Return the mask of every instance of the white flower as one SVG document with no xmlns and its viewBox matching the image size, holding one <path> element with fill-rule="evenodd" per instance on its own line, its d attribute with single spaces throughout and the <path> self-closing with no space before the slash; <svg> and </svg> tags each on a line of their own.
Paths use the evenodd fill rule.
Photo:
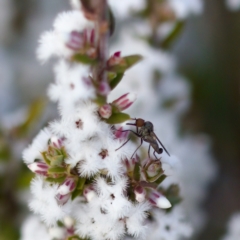
<svg viewBox="0 0 240 240">
<path fill-rule="evenodd" d="M 57 201 L 55 197 L 57 194 L 58 188 L 58 184 L 51 184 L 45 181 L 43 177 L 38 176 L 32 180 L 30 189 L 33 196 L 29 203 L 29 206 L 31 210 L 35 213 L 39 214 L 41 218 L 45 223 L 48 227 L 53 225 L 55 226 L 58 220 L 63 220 L 66 215 L 69 215 L 71 202 L 70 201 L 66 204 L 63 206 L 58 205 Z"/>
<path fill-rule="evenodd" d="M 52 240 L 52 239 L 49 235 L 46 227 L 39 219 L 38 217 L 34 216 L 29 216 L 24 222 L 21 229 L 21 236 L 20 240 L 33 240 L 31 239 L 38 240 Z"/>
<path fill-rule="evenodd" d="M 77 10 L 72 11 L 64 12 L 59 14 L 55 20 L 53 26 L 53 30 L 43 33 L 40 39 L 40 45 L 37 51 L 37 55 L 39 59 L 43 62 L 47 60 L 52 56 L 65 57 L 69 57 L 75 52 L 65 45 L 69 38 L 70 33 L 73 31 L 78 31 L 80 32 L 87 28 L 94 28 L 93 22 L 88 21 L 84 16 L 82 12 Z"/>
<path fill-rule="evenodd" d="M 79 100 L 84 100 L 94 97 L 94 91 L 93 86 L 86 81 L 89 77 L 89 67 L 82 65 L 78 64 L 74 65 L 67 62 L 62 59 L 55 67 L 55 72 L 56 80 L 54 84 L 51 84 L 48 90 L 48 95 L 52 101 L 59 101 L 59 106 L 61 114 L 68 115 L 68 113 L 75 110 L 73 109 Z"/>
<path fill-rule="evenodd" d="M 46 129 L 41 130 L 37 136 L 34 139 L 31 145 L 28 146 L 23 152 L 23 159 L 26 164 L 30 164 L 34 162 L 35 159 L 44 160 L 41 154 L 41 152 L 45 151 L 47 150 L 48 142 L 52 135 L 48 128 L 44 128 Z"/>
</svg>

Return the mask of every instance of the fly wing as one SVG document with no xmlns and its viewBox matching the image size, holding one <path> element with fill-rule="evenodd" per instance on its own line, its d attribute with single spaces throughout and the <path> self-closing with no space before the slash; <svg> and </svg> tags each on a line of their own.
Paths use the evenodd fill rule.
<svg viewBox="0 0 240 240">
<path fill-rule="evenodd" d="M 170 156 L 169 152 L 167 150 L 161 142 L 157 136 L 153 131 L 152 133 L 154 136 L 158 141 L 161 146 L 162 146 L 166 153 Z"/>
</svg>

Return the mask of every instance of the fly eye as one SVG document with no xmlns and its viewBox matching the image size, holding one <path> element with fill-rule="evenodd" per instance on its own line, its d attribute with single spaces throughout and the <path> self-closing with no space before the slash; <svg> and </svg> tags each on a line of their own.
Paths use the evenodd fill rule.
<svg viewBox="0 0 240 240">
<path fill-rule="evenodd" d="M 139 118 L 137 119 L 136 120 L 136 126 L 138 127 L 142 127 L 144 125 L 145 121 L 143 119 Z"/>
<path fill-rule="evenodd" d="M 163 153 L 163 149 L 161 148 L 159 148 L 159 152 L 161 153 L 158 154 L 162 154 Z"/>
</svg>

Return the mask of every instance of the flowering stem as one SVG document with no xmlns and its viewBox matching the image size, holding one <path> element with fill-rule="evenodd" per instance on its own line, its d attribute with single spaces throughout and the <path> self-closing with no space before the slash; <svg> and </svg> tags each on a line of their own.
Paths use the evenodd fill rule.
<svg viewBox="0 0 240 240">
<path fill-rule="evenodd" d="M 108 47 L 107 49 L 108 43 L 109 33 L 108 29 L 107 14 L 108 7 L 107 2 L 106 0 L 99 0 L 98 11 L 98 15 L 96 21 L 96 28 L 99 35 L 97 46 L 97 54 L 99 62 L 99 63 L 96 69 L 96 78 L 97 82 L 106 81 L 106 70 L 105 72 L 108 53 Z"/>
</svg>

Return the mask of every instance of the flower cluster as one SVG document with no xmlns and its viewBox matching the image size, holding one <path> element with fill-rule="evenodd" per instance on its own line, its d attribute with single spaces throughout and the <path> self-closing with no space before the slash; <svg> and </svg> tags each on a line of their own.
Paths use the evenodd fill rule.
<svg viewBox="0 0 240 240">
<path fill-rule="evenodd" d="M 142 238 L 146 235 L 153 209 L 167 209 L 180 201 L 178 185 L 171 184 L 164 188 L 160 185 L 166 178 L 159 155 L 163 150 L 158 144 L 156 135 L 153 135 L 153 128 L 145 128 L 145 121 L 141 119 L 134 119 L 122 111 L 129 108 L 136 99 L 136 94 L 127 92 L 121 95 L 117 94 L 111 99 L 107 96 L 115 92 L 126 71 L 143 58 L 136 54 L 123 56 L 119 50 L 108 56 L 106 52 L 105 45 L 111 23 L 103 17 L 108 11 L 106 1 L 99 1 L 99 5 L 90 7 L 83 2 L 82 8 L 77 1 L 72 1 L 75 10 L 59 14 L 54 22 L 52 30 L 42 35 L 37 53 L 39 59 L 43 62 L 54 56 L 58 59 L 54 69 L 55 73 L 55 82 L 48 87 L 48 96 L 52 101 L 57 102 L 60 115 L 59 119 L 50 122 L 35 138 L 32 143 L 23 151 L 23 160 L 36 175 L 31 184 L 32 197 L 29 204 L 31 210 L 40 217 L 47 227 L 51 238 L 64 239 L 119 239 L 126 235 Z M 129 130 L 118 125 L 128 120 L 135 120 L 135 123 L 128 123 L 137 127 L 136 135 L 146 141 L 154 148 L 153 154 L 141 148 L 136 152 L 137 148 L 135 143 L 126 139 Z M 169 157 L 166 149 L 159 143 L 164 148 L 163 161 L 172 163 L 175 157 Z M 165 212 L 161 210 L 163 219 Z"/>
</svg>

